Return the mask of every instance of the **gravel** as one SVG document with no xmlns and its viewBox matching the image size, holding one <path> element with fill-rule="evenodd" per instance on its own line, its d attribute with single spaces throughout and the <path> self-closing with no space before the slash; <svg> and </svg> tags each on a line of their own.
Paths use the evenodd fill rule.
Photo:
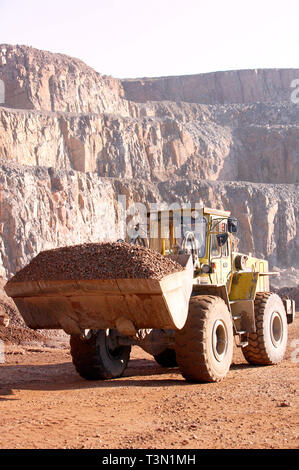
<svg viewBox="0 0 299 470">
<path fill-rule="evenodd" d="M 0 325 L 0 341 L 3 341 L 4 343 L 8 343 L 21 345 L 32 344 L 32 343 L 37 344 L 43 344 L 47 342 L 47 338 L 38 332 L 24 328 L 13 326 L 3 327 L 5 326 Z"/>
<path fill-rule="evenodd" d="M 92 243 L 60 248 L 42 252 L 37 256 L 23 269 L 16 274 L 11 280 L 11 282 L 47 280 L 84 280 L 130 278 L 151 279 L 160 280 L 165 276 L 183 269 L 180 264 L 168 258 L 153 250 L 141 246 L 129 244 L 124 242 L 109 242 L 105 243 Z"/>
</svg>

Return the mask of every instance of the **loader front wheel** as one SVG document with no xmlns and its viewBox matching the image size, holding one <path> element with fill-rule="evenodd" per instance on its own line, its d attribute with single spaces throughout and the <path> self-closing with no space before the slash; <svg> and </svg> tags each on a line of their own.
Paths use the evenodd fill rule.
<svg viewBox="0 0 299 470">
<path fill-rule="evenodd" d="M 285 309 L 281 298 L 276 294 L 268 292 L 262 292 L 256 294 L 254 305 L 255 315 L 256 333 L 249 333 L 248 341 L 248 345 L 241 349 L 245 358 L 249 363 L 259 365 L 270 365 L 279 363 L 283 359 L 286 349 L 288 332 L 287 327 L 287 319 Z"/>
<path fill-rule="evenodd" d="M 231 315 L 225 303 L 220 297 L 207 295 L 192 297 L 190 300 L 188 317 L 185 325 L 182 330 L 177 331 L 175 335 L 175 347 L 177 362 L 181 372 L 186 380 L 194 382 L 217 382 L 224 378 L 229 371 L 232 359 L 233 349 L 233 331 Z"/>
<path fill-rule="evenodd" d="M 72 335 L 70 341 L 72 359 L 75 367 L 80 376 L 87 380 L 102 380 L 116 378 L 122 376 L 128 364 L 131 350 L 131 346 L 117 346 L 115 339 L 115 330 L 98 330 L 93 331 L 89 339 L 83 339 L 78 335 Z"/>
</svg>

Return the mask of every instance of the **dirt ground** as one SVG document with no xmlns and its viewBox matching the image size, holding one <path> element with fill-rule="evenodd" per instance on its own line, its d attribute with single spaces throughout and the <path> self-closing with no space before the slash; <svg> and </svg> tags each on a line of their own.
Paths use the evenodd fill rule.
<svg viewBox="0 0 299 470">
<path fill-rule="evenodd" d="M 190 384 L 184 381 L 177 368 L 163 369 L 147 354 L 137 348 L 133 349 L 130 363 L 123 378 L 101 382 L 91 382 L 81 379 L 74 370 L 68 350 L 14 345 L 6 345 L 5 363 L 0 365 L 0 448 L 91 448 L 116 449 L 143 448 L 150 449 L 171 448 L 182 449 L 195 448 L 298 448 L 299 440 L 298 383 L 299 360 L 299 320 L 298 313 L 295 323 L 289 326 L 289 339 L 286 359 L 278 366 L 256 367 L 247 364 L 240 350 L 236 348 L 232 367 L 225 380 L 216 384 Z M 297 340 L 297 355 L 292 341 Z"/>
</svg>

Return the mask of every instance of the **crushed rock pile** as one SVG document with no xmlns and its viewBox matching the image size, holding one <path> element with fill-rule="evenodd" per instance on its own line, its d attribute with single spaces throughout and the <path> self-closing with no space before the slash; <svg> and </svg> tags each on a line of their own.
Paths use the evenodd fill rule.
<svg viewBox="0 0 299 470">
<path fill-rule="evenodd" d="M 164 256 L 153 250 L 144 247 L 123 242 L 108 242 L 104 243 L 92 243 L 59 248 L 42 252 L 31 261 L 25 268 L 20 271 L 12 278 L 10 282 L 14 282 L 48 280 L 74 280 L 78 279 L 83 280 L 106 279 L 128 278 L 139 279 L 137 278 L 161 280 L 164 276 L 184 269 L 180 264 Z"/>
</svg>

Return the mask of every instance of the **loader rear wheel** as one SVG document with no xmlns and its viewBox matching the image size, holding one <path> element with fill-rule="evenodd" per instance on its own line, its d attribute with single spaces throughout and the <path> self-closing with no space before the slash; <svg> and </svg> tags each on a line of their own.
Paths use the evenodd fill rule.
<svg viewBox="0 0 299 470">
<path fill-rule="evenodd" d="M 185 325 L 183 329 L 176 332 L 175 337 L 175 348 L 178 365 L 182 374 L 186 380 L 198 382 L 217 382 L 224 378 L 229 371 L 232 359 L 233 349 L 233 331 L 231 315 L 225 303 L 220 297 L 207 295 L 192 297 L 190 300 L 188 317 Z"/>
<path fill-rule="evenodd" d="M 155 359 L 157 363 L 163 367 L 177 367 L 177 363 L 175 350 L 173 349 L 168 349 L 170 348 L 163 350 L 163 352 L 159 354 L 154 356 Z"/>
<path fill-rule="evenodd" d="M 276 294 L 268 292 L 256 293 L 254 305 L 255 313 L 256 333 L 250 333 L 248 336 L 248 345 L 241 349 L 246 360 L 251 364 L 266 365 L 277 364 L 283 359 L 286 349 L 288 332 L 287 327 L 287 318 L 283 303 L 280 297 Z"/>
<path fill-rule="evenodd" d="M 99 330 L 93 332 L 89 339 L 84 340 L 78 335 L 72 335 L 70 341 L 72 359 L 75 367 L 80 376 L 88 380 L 102 380 L 120 377 L 126 368 L 130 358 L 131 346 L 125 346 L 117 347 L 115 344 L 115 330 Z"/>
</svg>

